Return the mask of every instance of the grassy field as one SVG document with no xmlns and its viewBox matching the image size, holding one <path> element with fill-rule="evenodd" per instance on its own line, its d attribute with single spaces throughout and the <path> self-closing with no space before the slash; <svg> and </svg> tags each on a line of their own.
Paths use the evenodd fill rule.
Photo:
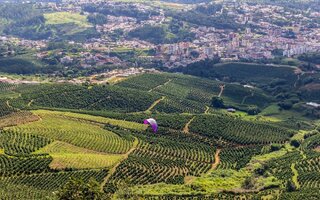
<svg viewBox="0 0 320 200">
<path fill-rule="evenodd" d="M 271 104 L 271 105 L 264 109 L 259 115 L 274 119 L 276 121 L 296 120 L 308 122 L 308 121 L 311 122 L 313 121 L 311 119 L 306 117 L 301 113 L 291 109 L 292 110 L 280 110 L 279 106 L 274 104 Z"/>
<path fill-rule="evenodd" d="M 193 178 L 191 183 L 182 185 L 164 184 L 161 183 L 159 184 L 143 186 L 137 186 L 132 188 L 135 194 L 140 195 L 161 196 L 165 194 L 168 195 L 185 195 L 214 194 L 223 191 L 233 190 L 240 189 L 246 177 L 250 176 L 247 170 L 242 170 L 238 171 L 229 169 L 217 169 L 219 170 L 212 171 L 205 175 L 200 177 Z"/>
<path fill-rule="evenodd" d="M 146 129 L 146 127 L 145 125 L 133 122 L 126 121 L 113 119 L 109 118 L 102 117 L 89 115 L 83 114 L 74 113 L 70 112 L 66 112 L 50 111 L 50 113 L 55 114 L 72 118 L 81 119 L 89 121 L 94 122 L 105 124 L 110 124 L 116 126 L 117 126 L 128 129 L 139 130 L 141 131 Z"/>
<path fill-rule="evenodd" d="M 53 160 L 50 164 L 50 168 L 55 169 L 75 168 L 78 169 L 102 168 L 107 168 L 112 166 L 121 160 L 124 157 L 120 154 L 107 154 L 94 151 L 79 147 L 64 142 L 56 141 L 35 152 L 35 154 L 40 154 L 47 153 L 52 156 Z"/>
<path fill-rule="evenodd" d="M 86 16 L 82 15 L 78 14 L 80 13 L 62 12 L 53 12 L 55 13 L 50 13 L 44 14 L 46 20 L 46 24 L 50 25 L 65 24 L 69 23 L 73 23 L 79 26 L 80 27 L 88 27 L 92 26 L 87 22 L 87 20 Z"/>
</svg>

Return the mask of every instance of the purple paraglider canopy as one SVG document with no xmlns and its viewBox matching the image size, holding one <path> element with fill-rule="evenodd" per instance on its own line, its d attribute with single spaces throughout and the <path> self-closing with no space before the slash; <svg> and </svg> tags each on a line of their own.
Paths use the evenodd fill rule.
<svg viewBox="0 0 320 200">
<path fill-rule="evenodd" d="M 145 119 L 144 122 L 144 124 L 150 124 L 151 127 L 154 132 L 156 133 L 158 129 L 158 126 L 156 120 L 152 118 L 148 118 L 150 119 Z"/>
</svg>

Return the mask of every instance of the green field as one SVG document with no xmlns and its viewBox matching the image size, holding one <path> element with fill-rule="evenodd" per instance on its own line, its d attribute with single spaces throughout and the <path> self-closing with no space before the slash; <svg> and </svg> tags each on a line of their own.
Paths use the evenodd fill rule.
<svg viewBox="0 0 320 200">
<path fill-rule="evenodd" d="M 36 115 L 39 116 L 41 120 L 29 124 L 21 125 L 11 128 L 5 129 L 7 130 L 38 135 L 49 138 L 53 140 L 57 140 L 65 142 L 81 147 L 101 152 L 112 153 L 124 153 L 128 151 L 132 145 L 133 141 L 123 139 L 116 134 L 110 131 L 104 129 L 99 125 L 89 122 L 82 122 L 79 127 L 80 120 L 76 118 L 65 117 L 56 112 L 41 110 L 32 112 Z"/>
<path fill-rule="evenodd" d="M 124 157 L 120 154 L 110 154 L 102 153 L 75 146 L 70 144 L 58 141 L 56 141 L 35 152 L 35 154 L 49 154 L 53 159 L 49 166 L 53 169 L 62 169 L 69 168 L 84 169 L 108 168 L 120 161 Z"/>
<path fill-rule="evenodd" d="M 80 13 L 62 12 L 53 12 L 55 13 L 50 13 L 44 14 L 44 16 L 46 20 L 46 24 L 52 25 L 63 24 L 73 23 L 79 26 L 80 27 L 90 27 L 90 25 L 87 21 L 87 20 L 86 16 L 82 15 L 78 14 Z"/>
<path fill-rule="evenodd" d="M 57 199 L 55 194 L 72 176 L 87 181 L 91 178 L 97 180 L 101 191 L 110 198 L 117 199 L 284 199 L 296 196 L 296 191 L 289 192 L 288 182 L 293 184 L 302 194 L 310 195 L 309 189 L 318 190 L 320 185 L 319 179 L 320 139 L 316 120 L 312 120 L 295 109 L 281 110 L 275 97 L 269 92 L 257 87 L 249 89 L 238 83 L 230 83 L 180 74 L 156 73 L 133 76 L 112 85 L 80 85 L 45 83 L 34 85 L 20 85 L 0 84 L 0 128 L 0 187 L 0 196 L 9 199 Z M 219 94 L 222 82 L 226 86 L 221 95 L 227 106 L 238 108 L 235 113 L 228 113 L 225 108 L 216 108 L 212 106 L 211 99 Z M 150 117 L 156 118 L 159 126 L 158 132 L 154 134 L 148 126 L 143 124 L 143 120 Z M 246 108 L 254 106 L 262 110 L 259 114 L 253 115 L 248 114 Z M 317 192 L 312 196 L 319 197 Z"/>
</svg>

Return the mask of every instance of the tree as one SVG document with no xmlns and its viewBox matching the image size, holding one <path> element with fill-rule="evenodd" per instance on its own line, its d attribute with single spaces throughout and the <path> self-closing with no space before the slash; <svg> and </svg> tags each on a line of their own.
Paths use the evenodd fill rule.
<svg viewBox="0 0 320 200">
<path fill-rule="evenodd" d="M 245 189 L 250 189 L 254 187 L 254 181 L 252 177 L 246 177 L 245 181 L 243 182 L 242 187 Z"/>
<path fill-rule="evenodd" d="M 100 191 L 100 186 L 98 182 L 93 179 L 90 179 L 87 184 L 81 179 L 71 178 L 70 179 L 57 194 L 58 198 L 61 200 L 98 200 L 103 199 L 104 193 Z"/>
<path fill-rule="evenodd" d="M 213 97 L 211 103 L 212 101 L 212 106 L 216 108 L 224 108 L 224 103 L 222 98 L 217 96 L 215 96 Z"/>
<path fill-rule="evenodd" d="M 300 142 L 298 140 L 294 139 L 292 140 L 291 140 L 290 144 L 295 147 L 298 148 L 300 146 Z"/>
<path fill-rule="evenodd" d="M 133 30 L 128 33 L 128 36 L 132 38 L 137 38 L 156 44 L 160 44 L 165 42 L 166 36 L 166 30 L 163 28 L 165 27 L 159 26 L 145 25 L 142 27 L 140 27 Z"/>
<path fill-rule="evenodd" d="M 279 144 L 271 144 L 270 149 L 271 152 L 277 151 L 281 149 L 283 147 Z"/>
<path fill-rule="evenodd" d="M 291 109 L 293 105 L 292 102 L 288 101 L 281 101 L 283 102 L 279 102 L 278 105 L 280 107 L 285 110 L 287 110 Z"/>
<path fill-rule="evenodd" d="M 101 24 L 106 24 L 107 22 L 107 17 L 105 15 L 99 14 L 90 14 L 87 18 L 90 23 L 94 24 L 103 25 Z"/>
<path fill-rule="evenodd" d="M 198 58 L 200 54 L 198 51 L 193 50 L 193 51 L 190 52 L 190 55 L 195 58 Z"/>
<path fill-rule="evenodd" d="M 120 182 L 118 186 L 117 185 L 118 190 L 115 195 L 116 199 L 139 199 L 139 198 L 135 196 L 132 189 L 131 190 L 131 185 L 130 183 L 129 185 L 127 180 Z"/>
<path fill-rule="evenodd" d="M 260 111 L 260 109 L 256 106 L 250 106 L 247 111 L 248 114 L 251 115 L 257 115 Z"/>
<path fill-rule="evenodd" d="M 272 55 L 277 56 L 282 56 L 283 54 L 283 49 L 275 49 L 273 50 L 272 51 Z"/>
<path fill-rule="evenodd" d="M 5 44 L 0 44 L 0 57 L 3 56 L 5 56 L 8 52 L 8 46 Z"/>
<path fill-rule="evenodd" d="M 286 191 L 288 192 L 292 192 L 296 190 L 296 187 L 292 180 L 288 180 L 286 184 Z"/>
</svg>

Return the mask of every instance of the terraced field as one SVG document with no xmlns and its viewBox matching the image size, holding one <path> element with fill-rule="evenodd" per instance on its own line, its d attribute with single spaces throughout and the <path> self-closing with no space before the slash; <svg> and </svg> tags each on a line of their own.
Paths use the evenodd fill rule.
<svg viewBox="0 0 320 200">
<path fill-rule="evenodd" d="M 168 97 L 160 105 L 154 108 L 155 111 L 164 112 L 177 112 L 200 113 L 205 110 L 205 105 L 210 105 L 212 97 L 218 94 L 220 90 L 219 86 L 222 84 L 221 82 L 197 78 L 190 76 L 184 76 L 176 74 L 154 74 L 150 75 L 148 74 L 132 78 L 122 82 L 118 85 L 136 88 L 149 86 L 151 87 L 144 90 L 151 89 L 153 93 L 159 93 L 162 95 Z M 237 107 L 241 109 L 245 109 L 250 105 L 255 105 L 261 108 L 263 108 L 274 99 L 263 93 L 263 91 L 256 88 L 245 88 L 244 86 L 237 84 L 225 84 L 225 91 L 223 92 L 223 96 L 227 105 Z"/>
<path fill-rule="evenodd" d="M 81 123 L 81 126 L 79 126 L 79 119 L 75 118 L 69 118 L 54 112 L 40 110 L 38 111 L 34 111 L 33 113 L 39 116 L 41 120 L 30 124 L 20 125 L 15 127 L 4 129 L 8 131 L 19 132 L 26 134 L 31 134 L 46 137 L 53 140 L 57 140 L 65 142 L 81 147 L 101 152 L 110 153 L 124 153 L 128 151 L 132 146 L 133 140 L 129 140 L 123 139 L 116 134 L 104 129 L 99 125 L 89 122 Z"/>
<path fill-rule="evenodd" d="M 263 115 L 249 116 L 243 112 L 229 113 L 211 106 L 211 98 L 219 94 L 222 82 L 178 74 L 157 73 L 133 76 L 113 85 L 100 85 L 92 86 L 61 84 L 18 85 L 0 84 L 0 114 L 0 199 L 56 199 L 56 194 L 71 177 L 82 179 L 86 182 L 91 178 L 96 179 L 105 194 L 116 199 L 140 198 L 145 199 L 294 199 L 301 196 L 300 192 L 310 199 L 319 197 L 317 191 L 311 194 L 310 190 L 318 191 L 320 187 L 320 153 L 316 151 L 320 147 L 319 129 L 313 120 L 309 126 L 297 125 L 293 126 L 284 120 Z M 247 88 L 239 84 L 224 83 L 225 87 L 221 95 L 224 99 L 227 106 L 245 109 L 249 106 L 256 106 L 262 109 L 273 104 L 274 99 L 258 88 Z M 154 134 L 148 126 L 143 124 L 143 120 L 150 117 L 155 118 L 159 126 L 158 132 Z"/>
<path fill-rule="evenodd" d="M 101 183 L 107 175 L 109 169 L 124 159 L 124 154 L 133 146 L 134 140 L 133 136 L 129 136 L 123 137 L 104 128 L 105 125 L 109 125 L 118 126 L 127 129 L 142 131 L 145 127 L 134 122 L 127 122 L 119 120 L 67 112 L 61 112 L 41 110 L 31 112 L 21 111 L 16 113 L 24 119 L 36 116 L 36 120 L 28 120 L 10 124 L 5 122 L 17 119 L 11 114 L 4 117 L 0 120 L 5 128 L 0 133 L 0 185 L 5 186 L 0 191 L 2 198 L 33 199 L 42 199 L 50 196 L 54 197 L 52 192 L 56 191 L 68 181 L 70 177 L 80 178 L 86 181 L 92 178 Z M 14 185 L 16 189 L 11 189 L 5 190 L 6 187 Z M 23 112 L 29 113 L 29 115 L 22 115 Z M 17 191 L 22 188 L 25 191 Z M 15 192 L 13 195 L 9 192 Z"/>
<path fill-rule="evenodd" d="M 158 137 L 150 135 L 136 135 L 139 139 L 139 144 L 135 150 L 129 155 L 128 159 L 121 163 L 117 168 L 115 172 L 108 181 L 104 189 L 107 192 L 114 192 L 124 178 L 130 184 L 137 185 L 135 184 L 143 185 L 164 182 L 174 184 L 184 184 L 184 176 L 199 176 L 209 170 L 214 160 L 215 148 L 210 147 L 209 145 L 192 143 L 187 143 L 188 139 L 186 138 L 180 138 L 178 139 L 172 136 Z"/>
<path fill-rule="evenodd" d="M 120 161 L 123 157 L 123 155 L 115 154 L 110 154 L 98 152 L 79 147 L 64 142 L 56 141 L 34 152 L 34 154 L 49 154 L 53 159 L 49 166 L 52 169 L 57 169 L 61 170 L 62 169 L 73 168 L 78 169 L 103 168 L 107 168 L 111 167 Z"/>
<path fill-rule="evenodd" d="M 252 122 L 225 116 L 212 115 L 210 116 L 205 116 L 197 117 L 190 125 L 190 131 L 196 133 L 212 138 L 219 139 L 223 139 L 235 143 L 244 145 L 251 144 L 266 144 L 275 142 L 276 143 L 280 143 L 284 142 L 289 139 L 292 135 L 293 137 L 294 131 L 260 122 Z"/>
</svg>

